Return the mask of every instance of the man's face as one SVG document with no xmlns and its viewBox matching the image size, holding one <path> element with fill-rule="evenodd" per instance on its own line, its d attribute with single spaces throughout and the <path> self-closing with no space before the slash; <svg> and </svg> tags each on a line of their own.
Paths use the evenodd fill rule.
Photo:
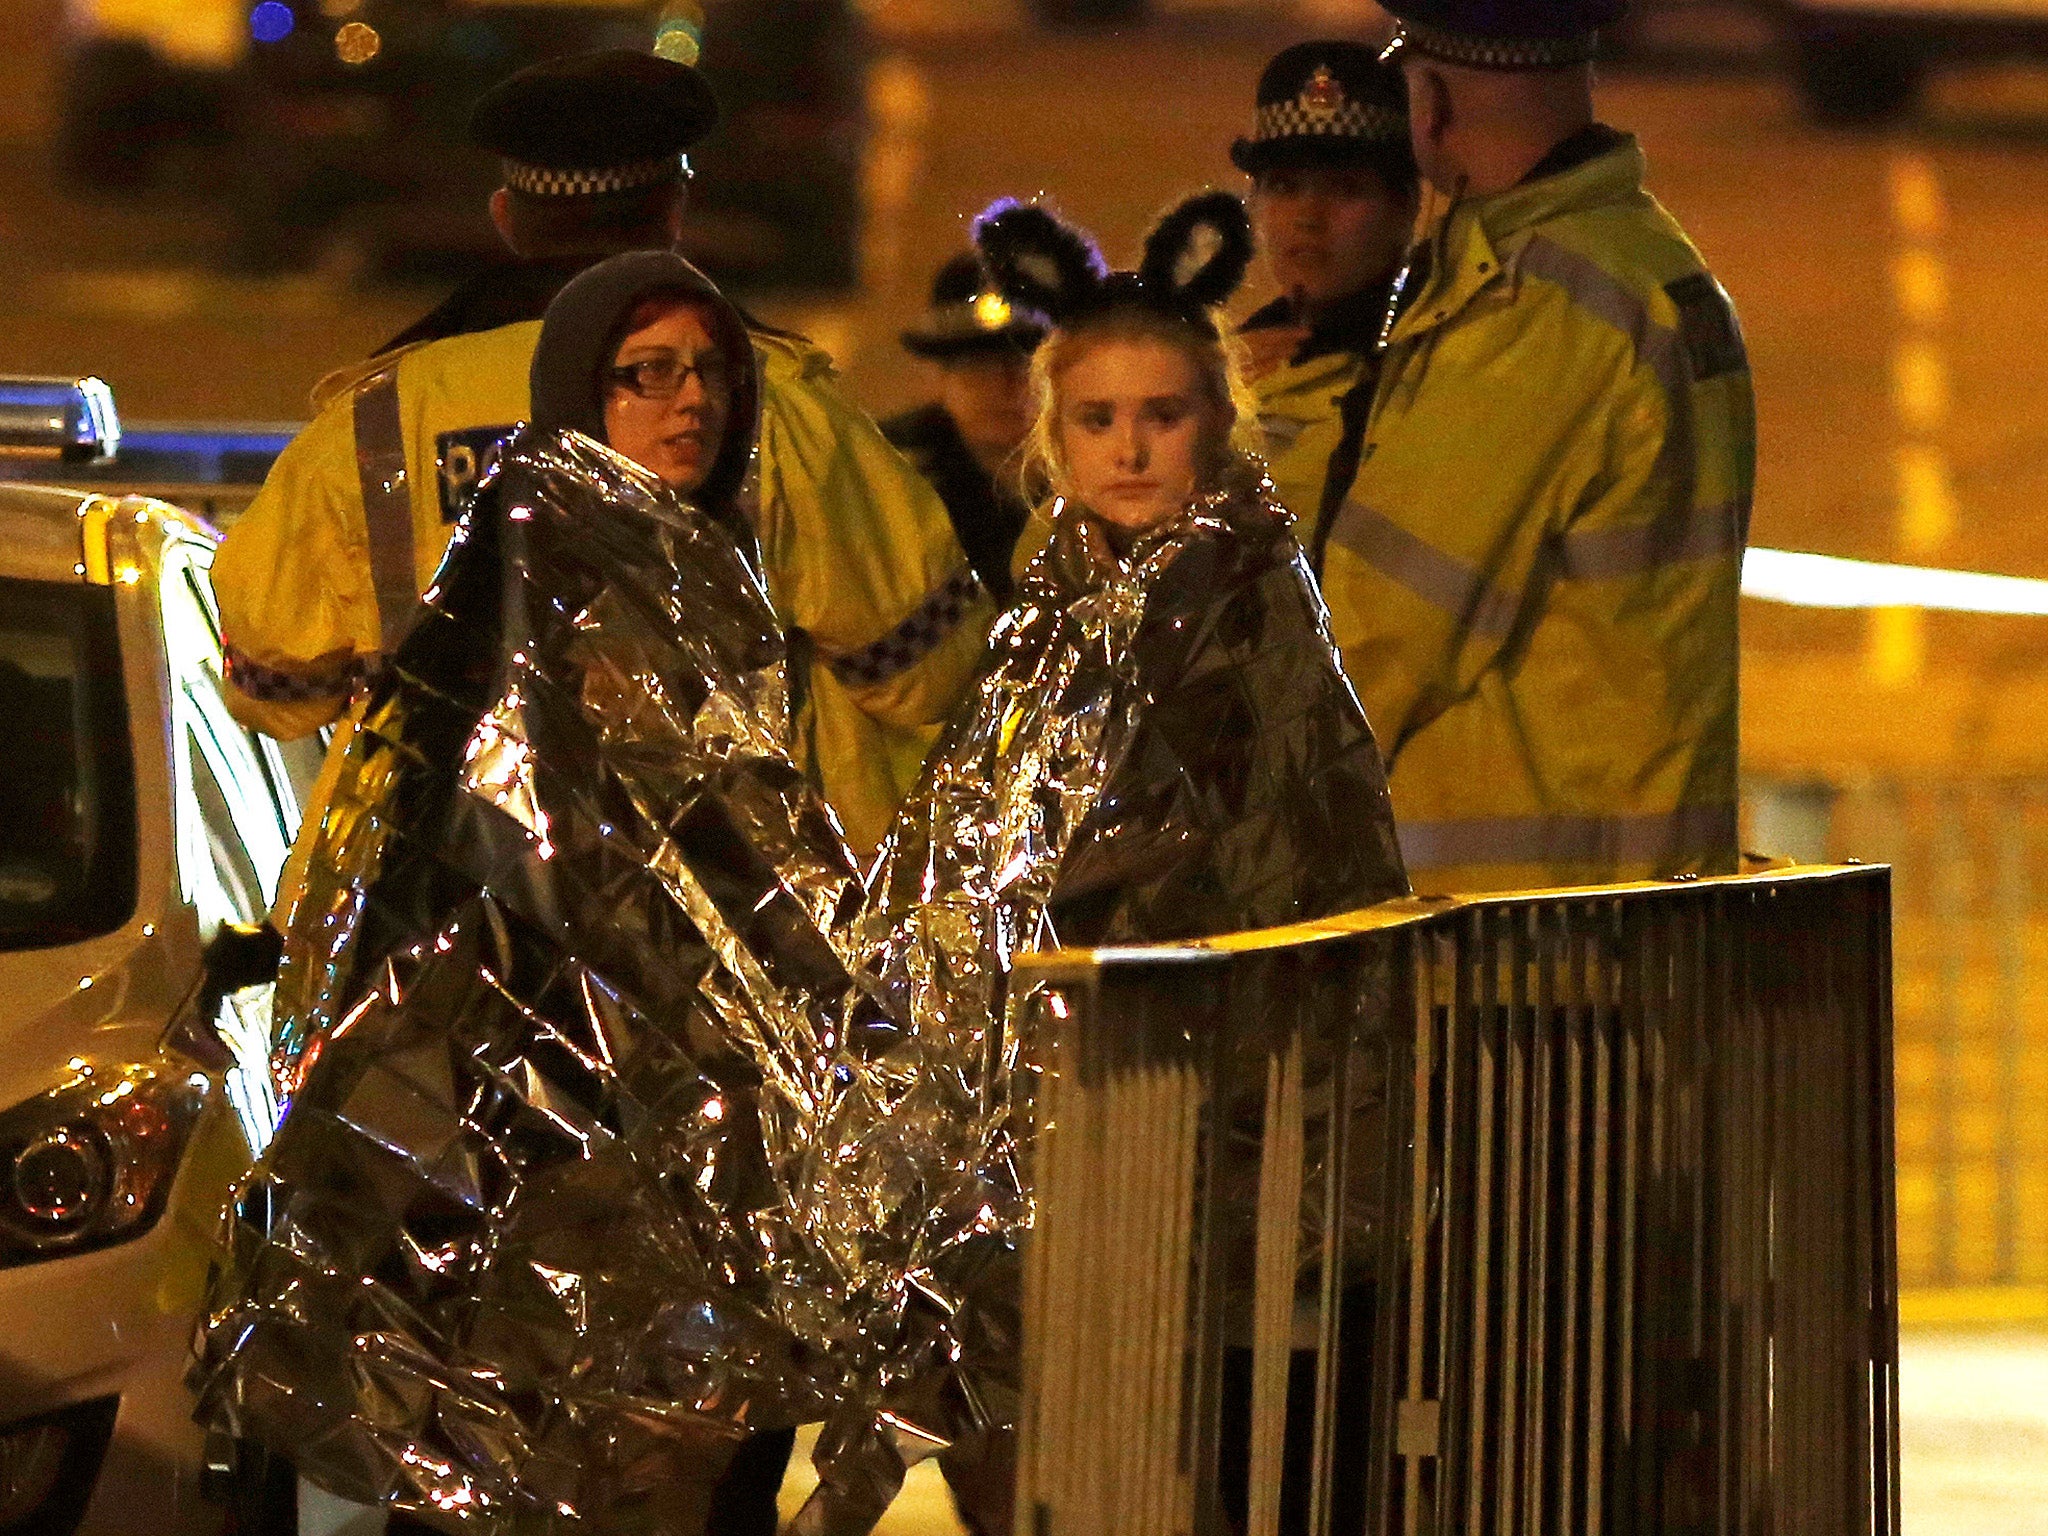
<svg viewBox="0 0 2048 1536">
<path fill-rule="evenodd" d="M 1030 360 L 1021 352 L 1005 351 L 977 356 L 969 355 L 945 361 L 941 366 L 941 402 L 954 421 L 965 441 L 985 457 L 1006 458 L 1020 446 L 1034 422 L 1035 412 L 1030 390 Z"/>
<path fill-rule="evenodd" d="M 686 494 L 700 488 L 716 460 L 731 407 L 730 364 L 721 351 L 701 306 L 680 302 L 646 317 L 624 339 L 606 375 L 604 419 L 608 445 L 650 470 L 675 489 Z"/>
<path fill-rule="evenodd" d="M 1399 266 L 1407 246 L 1414 212 L 1408 198 L 1395 192 L 1374 168 L 1363 165 L 1276 167 L 1258 176 L 1250 204 L 1257 236 L 1276 286 L 1289 297 L 1317 305 L 1340 300 L 1387 279 Z"/>
</svg>

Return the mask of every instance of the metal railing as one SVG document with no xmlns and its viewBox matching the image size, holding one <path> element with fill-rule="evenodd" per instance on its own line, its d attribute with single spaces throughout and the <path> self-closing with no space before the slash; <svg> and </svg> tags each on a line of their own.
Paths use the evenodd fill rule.
<svg viewBox="0 0 2048 1536">
<path fill-rule="evenodd" d="M 1039 1211 L 1027 1258 L 1019 1529 L 1045 1536 L 1397 1532 L 1896 1533 L 1897 1406 L 1887 871 L 1785 870 L 1767 877 L 1387 906 L 1311 928 L 1190 946 L 1053 956 L 1023 963 L 1025 1040 L 1036 1061 L 1034 1177 Z"/>
</svg>

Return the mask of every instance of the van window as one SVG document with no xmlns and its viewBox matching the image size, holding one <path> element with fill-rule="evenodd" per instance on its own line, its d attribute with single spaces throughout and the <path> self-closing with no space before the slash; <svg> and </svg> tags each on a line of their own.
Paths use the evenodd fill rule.
<svg viewBox="0 0 2048 1536">
<path fill-rule="evenodd" d="M 245 729 L 228 711 L 222 689 L 218 618 L 207 574 L 212 549 L 198 541 L 177 541 L 166 544 L 159 575 L 165 653 L 170 673 L 178 854 L 183 893 L 195 905 L 203 933 L 209 934 L 222 922 L 258 923 L 267 916 L 298 821 L 298 791 L 278 745 Z"/>
<path fill-rule="evenodd" d="M 7 747 L 0 778 L 0 949 L 24 950 L 76 943 L 114 931 L 132 915 L 136 901 L 136 822 L 132 759 L 113 592 L 107 588 L 0 578 L 0 715 Z"/>
</svg>

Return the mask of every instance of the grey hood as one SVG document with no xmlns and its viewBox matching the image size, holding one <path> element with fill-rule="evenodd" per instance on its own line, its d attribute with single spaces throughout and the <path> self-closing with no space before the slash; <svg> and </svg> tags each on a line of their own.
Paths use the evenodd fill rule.
<svg viewBox="0 0 2048 1536">
<path fill-rule="evenodd" d="M 714 333 L 731 361 L 732 401 L 724 437 L 706 481 L 689 499 L 714 515 L 729 512 L 748 474 L 759 429 L 761 383 L 745 317 L 700 270 L 673 252 L 647 251 L 620 255 L 593 266 L 568 283 L 549 305 L 531 367 L 532 426 L 539 432 L 572 429 L 606 443 L 601 375 L 622 340 L 621 330 L 635 307 L 650 296 L 671 291 L 707 302 L 712 311 Z"/>
</svg>

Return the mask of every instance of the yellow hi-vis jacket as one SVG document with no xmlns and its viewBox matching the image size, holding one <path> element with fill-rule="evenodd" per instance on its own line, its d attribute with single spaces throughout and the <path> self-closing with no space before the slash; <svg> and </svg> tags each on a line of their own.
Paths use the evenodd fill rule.
<svg viewBox="0 0 2048 1536">
<path fill-rule="evenodd" d="M 528 322 L 426 342 L 383 356 L 329 392 L 311 424 L 289 445 L 221 548 L 213 569 L 229 656 L 231 707 L 248 725 L 286 739 L 305 734 L 341 717 L 357 680 L 402 633 L 442 557 L 451 526 L 472 495 L 485 453 L 529 414 L 528 375 L 541 324 Z M 811 658 L 795 750 L 862 850 L 875 846 L 913 780 L 934 732 L 971 682 L 992 614 L 936 495 L 841 391 L 828 356 L 797 337 L 757 332 L 763 401 L 756 518 L 768 587 L 786 623 L 804 632 Z"/>
<path fill-rule="evenodd" d="M 1265 461 L 1281 502 L 1296 516 L 1300 541 L 1314 563 L 1319 563 L 1328 521 L 1355 478 L 1358 450 L 1377 377 L 1376 347 L 1389 296 L 1383 282 L 1342 300 L 1337 313 L 1322 322 L 1295 356 L 1253 380 Z M 1277 300 L 1247 318 L 1240 329 L 1249 335 L 1269 325 L 1290 323 L 1289 307 Z M 1332 461 L 1347 460 L 1348 469 Z"/>
<path fill-rule="evenodd" d="M 1341 404 L 1369 375 L 1371 359 L 1353 351 L 1332 351 L 1277 368 L 1254 383 L 1268 469 L 1282 504 L 1295 514 L 1304 545 L 1312 546 L 1332 459 L 1345 435 Z"/>
<path fill-rule="evenodd" d="M 1432 241 L 1439 258 L 1391 332 L 1358 478 L 1332 529 L 1322 574 L 1336 640 L 1385 752 L 1404 854 L 1419 891 L 1482 890 L 1731 871 L 1736 865 L 1738 582 L 1754 483 L 1754 403 L 1746 355 L 1731 304 L 1679 227 L 1643 189 L 1644 159 L 1632 138 L 1574 167 L 1454 208 Z"/>
</svg>

